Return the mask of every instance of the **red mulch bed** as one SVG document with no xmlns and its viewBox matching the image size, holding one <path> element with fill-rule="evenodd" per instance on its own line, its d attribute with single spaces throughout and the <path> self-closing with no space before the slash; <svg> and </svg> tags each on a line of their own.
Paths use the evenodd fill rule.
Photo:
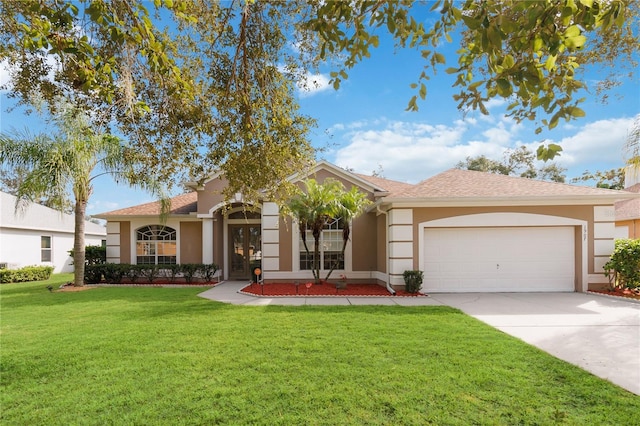
<svg viewBox="0 0 640 426">
<path fill-rule="evenodd" d="M 343 296 L 392 296 L 384 287 L 374 284 L 347 284 L 346 289 L 337 289 L 335 285 L 331 283 L 313 284 L 307 288 L 306 283 L 301 283 L 297 286 L 293 283 L 267 283 L 263 285 L 253 283 L 241 289 L 243 292 L 261 296 Z M 400 290 L 396 292 L 396 296 L 405 297 L 423 297 L 427 295 L 420 293 L 414 294 Z"/>
<path fill-rule="evenodd" d="M 638 300 L 640 300 L 640 289 L 626 289 L 616 288 L 612 290 L 590 290 L 591 292 L 609 295 L 612 296 L 627 298 Z"/>
</svg>

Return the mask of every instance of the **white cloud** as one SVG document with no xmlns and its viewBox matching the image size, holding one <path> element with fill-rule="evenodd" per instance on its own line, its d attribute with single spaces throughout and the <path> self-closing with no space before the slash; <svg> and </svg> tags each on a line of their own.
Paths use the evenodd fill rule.
<svg viewBox="0 0 640 426">
<path fill-rule="evenodd" d="M 4 86 L 5 84 L 9 83 L 10 79 L 10 76 L 8 62 L 7 60 L 2 60 L 4 61 L 0 61 L 0 87 Z M 2 90 L 5 91 L 9 89 L 7 89 Z"/>
<path fill-rule="evenodd" d="M 459 119 L 450 125 L 436 125 L 396 121 L 392 122 L 386 121 L 379 126 L 361 122 L 356 127 L 346 123 L 342 124 L 342 129 L 353 129 L 343 134 L 348 143 L 336 150 L 334 162 L 341 167 L 349 167 L 360 173 L 369 174 L 381 165 L 387 178 L 414 183 L 453 167 L 465 158 L 483 155 L 496 160 L 502 160 L 506 149 L 525 145 L 535 153 L 540 141 L 526 143 L 519 134 L 524 128 L 504 116 L 498 123 L 487 128 L 486 123 Z M 545 142 L 558 143 L 563 147 L 562 155 L 556 161 L 562 166 L 568 168 L 567 177 L 580 176 L 585 169 L 604 169 L 623 164 L 622 151 L 628 130 L 633 122 L 633 118 L 619 118 L 588 123 L 556 141 L 550 140 Z M 527 135 L 528 141 L 535 138 Z"/>
<path fill-rule="evenodd" d="M 316 94 L 322 92 L 326 91 L 332 88 L 329 82 L 330 81 L 329 77 L 323 74 L 314 74 L 306 73 L 296 84 L 298 88 L 300 97 L 308 97 Z"/>
<path fill-rule="evenodd" d="M 556 141 L 552 140 L 546 142 L 556 143 L 562 146 L 563 150 L 557 161 L 565 167 L 582 170 L 595 167 L 609 168 L 622 166 L 625 160 L 623 150 L 629 130 L 633 124 L 633 118 L 620 118 L 595 121 L 575 129 L 576 133 Z M 595 165 L 600 163 L 602 166 Z"/>
</svg>

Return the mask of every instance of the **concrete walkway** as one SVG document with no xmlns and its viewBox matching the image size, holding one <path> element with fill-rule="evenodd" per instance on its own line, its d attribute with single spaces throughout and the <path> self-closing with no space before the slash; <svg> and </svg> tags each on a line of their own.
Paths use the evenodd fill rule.
<svg viewBox="0 0 640 426">
<path fill-rule="evenodd" d="M 591 294 L 577 293 L 488 293 L 434 294 L 427 297 L 268 297 L 255 297 L 238 293 L 248 283 L 244 282 L 226 282 L 199 294 L 201 297 L 222 302 L 252 306 L 271 305 L 366 305 L 413 306 L 444 305 L 456 308 L 508 334 L 518 338 L 556 357 L 573 364 L 636 394 L 640 395 L 640 303 Z"/>
<path fill-rule="evenodd" d="M 364 297 L 360 296 L 356 297 L 330 296 L 324 297 L 320 296 L 300 297 L 302 296 L 288 297 L 258 297 L 237 293 L 248 284 L 247 282 L 225 282 L 204 292 L 199 294 L 200 297 L 227 303 L 252 306 L 273 305 L 287 305 L 291 306 L 312 305 L 393 305 L 410 306 L 441 305 L 443 304 L 429 297 L 383 297 L 379 296 L 371 297 Z"/>
</svg>

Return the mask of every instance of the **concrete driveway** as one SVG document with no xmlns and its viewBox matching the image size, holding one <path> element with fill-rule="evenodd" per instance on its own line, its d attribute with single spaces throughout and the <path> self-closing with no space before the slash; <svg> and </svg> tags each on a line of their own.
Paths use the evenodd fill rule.
<svg viewBox="0 0 640 426">
<path fill-rule="evenodd" d="M 576 365 L 640 396 L 640 303 L 589 294 L 578 293 L 467 293 L 463 294 L 432 294 L 430 299 L 456 308 L 502 331 L 537 347 L 561 359 Z"/>
</svg>

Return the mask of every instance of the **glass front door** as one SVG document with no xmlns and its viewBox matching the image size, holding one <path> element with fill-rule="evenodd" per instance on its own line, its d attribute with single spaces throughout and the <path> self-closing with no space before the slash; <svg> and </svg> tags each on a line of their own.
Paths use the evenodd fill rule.
<svg viewBox="0 0 640 426">
<path fill-rule="evenodd" d="M 229 252 L 229 261 L 230 268 L 229 279 L 252 279 L 253 270 L 257 267 L 261 267 L 261 259 L 262 255 L 261 248 L 261 229 L 260 225 L 233 224 L 229 226 L 229 239 L 230 243 Z"/>
</svg>

